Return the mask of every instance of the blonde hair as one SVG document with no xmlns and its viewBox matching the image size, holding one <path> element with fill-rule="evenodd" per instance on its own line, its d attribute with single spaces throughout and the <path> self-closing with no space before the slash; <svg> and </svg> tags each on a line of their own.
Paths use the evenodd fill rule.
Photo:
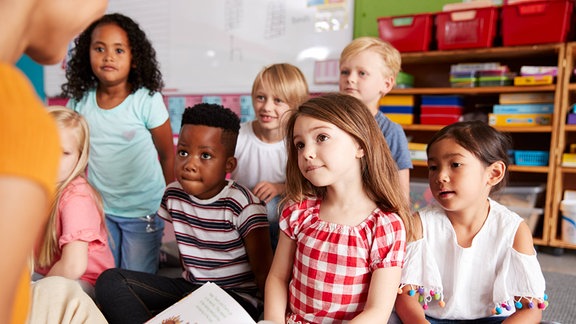
<svg viewBox="0 0 576 324">
<path fill-rule="evenodd" d="M 360 159 L 363 182 L 365 192 L 377 205 L 381 210 L 398 214 L 405 224 L 407 235 L 412 235 L 413 220 L 408 202 L 400 189 L 400 182 L 397 167 L 382 133 L 369 109 L 358 99 L 348 95 L 335 93 L 321 96 L 310 99 L 293 111 L 286 124 L 286 144 L 288 156 L 286 170 L 286 193 L 282 202 L 283 206 L 288 202 L 300 202 L 307 197 L 325 197 L 326 187 L 316 187 L 302 175 L 298 165 L 298 153 L 293 138 L 294 125 L 298 117 L 306 116 L 333 124 L 354 138 L 364 151 L 364 156 Z"/>
<path fill-rule="evenodd" d="M 89 128 L 87 123 L 83 117 L 75 111 L 63 106 L 50 106 L 46 108 L 54 119 L 59 129 L 69 129 L 74 131 L 80 153 L 78 161 L 71 173 L 67 178 L 57 185 L 57 189 L 56 194 L 52 202 L 49 219 L 45 229 L 43 241 L 38 254 L 36 262 L 41 267 L 47 267 L 52 265 L 58 248 L 58 239 L 56 236 L 56 232 L 58 217 L 58 207 L 62 193 L 67 186 L 77 177 L 85 177 L 85 173 L 88 162 L 89 152 Z M 96 202 L 105 225 L 101 198 L 98 192 L 91 186 L 93 196 Z"/>
<path fill-rule="evenodd" d="M 368 50 L 373 51 L 381 57 L 385 69 L 382 74 L 387 77 L 391 77 L 395 80 L 401 68 L 401 56 L 398 50 L 389 43 L 378 38 L 374 37 L 361 37 L 355 39 L 346 46 L 341 53 L 340 62 L 344 62 L 360 53 Z"/>
<path fill-rule="evenodd" d="M 264 85 L 271 90 L 273 94 L 288 104 L 290 109 L 294 109 L 308 98 L 309 94 L 308 86 L 304 75 L 296 66 L 286 63 L 278 63 L 263 68 L 258 74 L 253 82 L 252 93 L 252 99 L 255 100 L 256 93 L 260 87 Z"/>
</svg>

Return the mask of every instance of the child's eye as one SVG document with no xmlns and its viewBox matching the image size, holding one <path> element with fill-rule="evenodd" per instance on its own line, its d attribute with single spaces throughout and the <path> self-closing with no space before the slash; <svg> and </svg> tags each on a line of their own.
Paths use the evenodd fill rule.
<svg viewBox="0 0 576 324">
<path fill-rule="evenodd" d="M 116 51 L 118 54 L 122 54 L 126 52 L 125 51 L 124 49 L 116 49 Z"/>
<path fill-rule="evenodd" d="M 297 150 L 300 150 L 304 148 L 304 143 L 300 142 L 295 142 L 294 145 Z"/>
<path fill-rule="evenodd" d="M 324 134 L 321 134 L 317 136 L 317 141 L 319 142 L 323 142 L 329 139 L 329 137 L 328 136 Z"/>
<path fill-rule="evenodd" d="M 428 168 L 429 171 L 435 171 L 437 170 L 437 166 L 433 165 L 429 165 Z"/>
<path fill-rule="evenodd" d="M 341 70 L 340 74 L 343 75 L 349 75 L 350 72 L 347 70 Z"/>
<path fill-rule="evenodd" d="M 360 70 L 359 75 L 364 76 L 368 75 L 367 74 L 366 72 L 362 71 L 361 72 Z"/>
<path fill-rule="evenodd" d="M 104 48 L 99 46 L 94 48 L 95 51 L 100 53 L 103 52 L 104 52 Z"/>
<path fill-rule="evenodd" d="M 274 102 L 277 104 L 279 104 L 283 103 L 283 100 L 282 100 L 278 98 L 274 98 Z"/>
<path fill-rule="evenodd" d="M 178 150 L 177 155 L 178 153 L 178 156 L 182 157 L 186 157 L 188 156 L 188 152 L 184 150 Z"/>
<path fill-rule="evenodd" d="M 200 157 L 201 157 L 201 159 L 207 160 L 212 158 L 212 155 L 208 153 L 202 153 Z"/>
<path fill-rule="evenodd" d="M 461 164 L 463 163 L 454 162 L 450 164 L 452 165 L 451 166 L 455 168 L 457 168 L 463 165 Z"/>
<path fill-rule="evenodd" d="M 263 102 L 265 99 L 265 97 L 261 95 L 256 95 L 258 96 L 255 96 L 256 101 L 261 102 Z"/>
</svg>

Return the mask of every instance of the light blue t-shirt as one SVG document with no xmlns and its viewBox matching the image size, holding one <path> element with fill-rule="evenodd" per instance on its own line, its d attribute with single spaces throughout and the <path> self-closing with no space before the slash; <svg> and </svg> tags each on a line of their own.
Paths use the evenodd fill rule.
<svg viewBox="0 0 576 324">
<path fill-rule="evenodd" d="M 67 105 L 84 116 L 90 127 L 90 150 L 88 170 L 88 177 L 90 181 L 102 195 L 105 213 L 117 216 L 135 218 L 155 213 L 159 208 L 160 203 L 165 187 L 165 182 L 157 151 L 153 142 L 150 130 L 160 126 L 168 119 L 168 113 L 161 94 L 157 92 L 150 97 L 148 89 L 142 88 L 129 96 L 119 105 L 111 109 L 102 109 L 97 106 L 95 89 L 88 91 L 80 101 L 70 100 Z"/>
<path fill-rule="evenodd" d="M 408 146 L 408 142 L 406 136 L 402 127 L 388 118 L 380 110 L 375 114 L 375 118 L 384 136 L 392 154 L 393 158 L 396 162 L 398 170 L 409 169 L 413 167 Z"/>
</svg>

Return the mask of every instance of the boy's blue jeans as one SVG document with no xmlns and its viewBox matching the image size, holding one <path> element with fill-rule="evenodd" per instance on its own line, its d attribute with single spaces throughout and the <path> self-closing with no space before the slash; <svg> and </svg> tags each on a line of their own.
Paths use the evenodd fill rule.
<svg viewBox="0 0 576 324">
<path fill-rule="evenodd" d="M 182 278 L 172 278 L 146 273 L 113 268 L 105 271 L 99 276 L 95 286 L 96 300 L 109 323 L 121 323 L 125 324 L 134 323 L 142 324 L 201 286 L 194 284 Z M 232 291 L 225 289 L 256 321 L 259 317 L 260 311 L 250 303 Z"/>
<path fill-rule="evenodd" d="M 106 223 L 110 236 L 110 246 L 115 262 L 116 267 L 125 269 L 145 272 L 150 273 L 156 273 L 158 269 L 161 243 L 164 227 L 164 221 L 158 216 L 154 214 L 138 218 L 133 218 L 121 217 L 114 215 L 106 214 Z"/>
</svg>

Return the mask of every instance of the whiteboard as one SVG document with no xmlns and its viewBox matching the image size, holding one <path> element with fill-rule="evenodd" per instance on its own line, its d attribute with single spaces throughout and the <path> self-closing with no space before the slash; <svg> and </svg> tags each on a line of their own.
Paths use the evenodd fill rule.
<svg viewBox="0 0 576 324">
<path fill-rule="evenodd" d="M 107 12 L 120 12 L 136 20 L 150 39 L 156 51 L 165 83 L 164 94 L 195 94 L 250 93 L 253 79 L 264 66 L 275 63 L 290 63 L 299 67 L 306 77 L 311 92 L 337 91 L 336 83 L 338 71 L 334 64 L 322 65 L 324 61 L 333 62 L 337 60 L 343 48 L 353 39 L 353 0 L 178 0 L 151 1 L 131 0 L 110 0 Z M 63 64 L 45 67 L 45 92 L 49 97 L 58 95 L 65 78 Z M 319 73 L 315 66 L 332 66 L 331 71 L 323 71 L 321 76 L 315 75 Z"/>
</svg>

